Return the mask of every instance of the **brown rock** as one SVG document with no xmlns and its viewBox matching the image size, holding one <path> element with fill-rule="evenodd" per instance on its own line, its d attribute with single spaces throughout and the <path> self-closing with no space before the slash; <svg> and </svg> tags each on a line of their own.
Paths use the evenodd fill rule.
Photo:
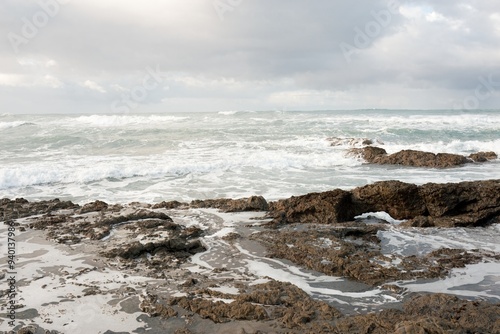
<svg viewBox="0 0 500 334">
<path fill-rule="evenodd" d="M 387 154 L 386 150 L 378 147 L 370 146 L 366 146 L 368 147 L 360 148 L 356 148 L 349 150 L 350 154 L 354 155 L 359 156 L 365 160 L 370 163 L 376 163 L 376 159 L 383 156 L 386 156 Z"/>
<path fill-rule="evenodd" d="M 355 216 L 368 212 L 384 211 L 396 219 L 410 219 L 403 226 L 427 227 L 434 226 L 476 226 L 490 224 L 500 220 L 500 180 L 489 180 L 468 182 L 441 184 L 429 183 L 421 186 L 397 181 L 384 181 L 357 188 L 349 192 L 338 189 L 321 193 L 313 193 L 272 202 L 270 206 L 269 216 L 275 219 L 270 224 L 307 223 L 327 224 L 351 221 Z"/>
<path fill-rule="evenodd" d="M 268 210 L 268 204 L 266 200 L 261 196 L 251 196 L 253 197 L 238 199 L 219 199 L 199 200 L 195 200 L 190 203 L 191 207 L 198 208 L 216 208 L 222 211 L 227 212 L 259 211 L 264 211 Z"/>
<path fill-rule="evenodd" d="M 353 219 L 355 215 L 354 208 L 351 201 L 351 197 L 349 192 L 338 189 L 321 193 L 312 193 L 305 195 L 277 201 L 272 203 L 270 207 L 270 214 L 274 219 L 273 224 L 294 223 L 314 223 L 327 224 L 348 221 Z"/>
<path fill-rule="evenodd" d="M 500 214 L 500 180 L 481 181 L 441 184 L 429 183 L 424 185 L 419 188 L 419 193 L 425 202 L 426 207 L 429 215 L 434 217 L 455 216 L 463 214 L 471 214 L 476 215 L 479 223 L 485 223 L 490 219 Z M 485 216 L 480 214 L 485 212 Z"/>
<path fill-rule="evenodd" d="M 189 205 L 189 204 L 176 201 L 171 201 L 165 202 L 167 201 L 163 201 L 160 203 L 158 203 L 152 206 L 153 209 L 158 209 L 162 208 L 169 209 L 176 209 L 180 207 L 188 207 Z"/>
<path fill-rule="evenodd" d="M 446 168 L 463 165 L 472 161 L 479 162 L 496 159 L 497 155 L 493 152 L 479 152 L 466 157 L 461 155 L 445 153 L 441 153 L 435 154 L 430 152 L 426 152 L 414 150 L 404 150 L 388 155 L 384 149 L 372 146 L 368 146 L 363 148 L 355 148 L 349 151 L 351 153 L 359 156 L 370 163 L 388 165 L 396 165 L 417 167 Z"/>
<path fill-rule="evenodd" d="M 499 328 L 500 310 L 500 304 L 491 304 L 483 302 L 462 300 L 455 296 L 442 294 L 420 295 L 404 305 L 404 309 L 407 314 L 423 317 L 436 317 L 442 319 L 446 319 L 450 321 L 450 327 L 455 328 L 459 328 L 471 333 L 498 333 Z"/>
<path fill-rule="evenodd" d="M 19 198 L 12 200 L 4 198 L 0 202 L 0 217 L 4 220 L 15 219 L 35 215 L 39 215 L 51 213 L 53 211 L 64 209 L 76 209 L 80 206 L 69 201 L 60 201 L 59 199 L 55 199 L 47 201 L 29 202 L 23 198 Z"/>
<path fill-rule="evenodd" d="M 357 188 L 352 191 L 352 200 L 355 206 L 356 213 L 361 214 L 367 212 L 371 212 L 384 211 L 390 214 L 394 219 L 406 219 L 425 214 L 426 210 L 425 204 L 419 193 L 418 186 L 411 184 L 398 181 L 384 181 Z"/>
<path fill-rule="evenodd" d="M 80 214 L 87 213 L 87 212 L 100 211 L 106 210 L 108 208 L 108 204 L 102 201 L 96 200 L 96 201 L 89 203 L 85 204 L 79 211 Z"/>
<path fill-rule="evenodd" d="M 469 156 L 470 159 L 475 162 L 485 162 L 490 160 L 494 160 L 498 158 L 497 154 L 494 152 L 491 151 L 487 152 L 479 152 L 471 154 Z"/>
</svg>

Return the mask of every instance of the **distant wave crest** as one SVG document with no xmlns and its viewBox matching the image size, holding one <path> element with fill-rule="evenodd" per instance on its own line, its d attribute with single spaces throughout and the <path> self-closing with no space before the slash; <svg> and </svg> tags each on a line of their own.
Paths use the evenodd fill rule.
<svg viewBox="0 0 500 334">
<path fill-rule="evenodd" d="M 23 121 L 14 121 L 10 122 L 0 122 L 0 130 L 8 129 L 10 128 L 14 128 L 22 126 L 30 125 L 34 125 L 34 123 L 27 122 Z"/>
</svg>

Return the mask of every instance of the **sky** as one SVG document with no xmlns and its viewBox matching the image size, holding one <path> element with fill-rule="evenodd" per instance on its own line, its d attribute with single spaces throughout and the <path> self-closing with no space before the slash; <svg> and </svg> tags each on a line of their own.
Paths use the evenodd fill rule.
<svg viewBox="0 0 500 334">
<path fill-rule="evenodd" d="M 0 0 L 0 113 L 99 113 L 256 110 L 437 109 L 500 109 L 500 2 L 496 0 L 437 0 L 433 1 L 385 0 L 357 0 L 343 1 L 321 0 L 162 0 Z"/>
</svg>

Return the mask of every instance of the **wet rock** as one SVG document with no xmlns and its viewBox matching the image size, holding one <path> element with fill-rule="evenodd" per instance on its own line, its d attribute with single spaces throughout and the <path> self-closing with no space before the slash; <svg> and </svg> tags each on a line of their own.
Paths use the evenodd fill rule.
<svg viewBox="0 0 500 334">
<path fill-rule="evenodd" d="M 14 200 L 3 198 L 5 199 L 0 200 L 0 219 L 6 220 L 26 217 L 34 215 L 40 215 L 50 213 L 53 211 L 65 209 L 76 209 L 80 206 L 69 201 L 60 201 L 59 199 L 55 199 L 47 201 L 30 202 L 22 198 L 18 198 Z"/>
<path fill-rule="evenodd" d="M 302 231 L 290 231 L 283 229 L 272 231 L 266 231 L 252 235 L 252 239 L 258 240 L 266 246 L 269 257 L 285 259 L 304 267 L 333 276 L 342 276 L 374 286 L 401 280 L 408 280 L 420 278 L 438 278 L 447 275 L 452 268 L 461 268 L 468 264 L 477 263 L 487 255 L 493 260 L 500 256 L 476 251 L 467 251 L 455 249 L 439 249 L 426 255 L 398 256 L 388 256 L 381 253 L 380 240 L 376 235 L 383 226 L 361 225 L 354 227 L 347 227 L 343 225 L 332 226 L 320 226 Z"/>
<path fill-rule="evenodd" d="M 462 300 L 454 296 L 438 294 L 418 295 L 405 303 L 402 311 L 398 310 L 384 310 L 379 313 L 374 313 L 341 318 L 335 324 L 335 333 L 366 333 L 383 334 L 387 333 L 408 334 L 417 334 L 434 333 L 438 334 L 455 333 L 500 333 L 500 304 L 490 304 L 486 302 L 475 302 Z"/>
<path fill-rule="evenodd" d="M 398 181 L 384 181 L 374 183 L 369 185 L 357 188 L 352 191 L 352 200 L 354 204 L 356 213 L 359 214 L 369 212 L 385 211 L 395 219 L 406 219 L 426 214 L 426 206 L 419 192 L 419 187 L 413 184 L 405 183 Z"/>
<path fill-rule="evenodd" d="M 372 146 L 368 146 L 363 148 L 354 148 L 349 151 L 350 154 L 359 156 L 369 163 L 387 165 L 396 165 L 418 167 L 441 168 L 446 168 L 458 166 L 472 162 L 482 162 L 494 159 L 498 156 L 493 152 L 480 152 L 472 154 L 468 157 L 456 154 L 442 153 L 435 154 L 430 152 L 426 152 L 414 150 L 404 150 L 388 155 L 384 149 Z"/>
<path fill-rule="evenodd" d="M 145 210 L 140 210 L 132 214 L 116 216 L 102 219 L 98 221 L 96 225 L 101 226 L 110 226 L 126 222 L 139 220 L 152 219 L 158 219 L 170 222 L 174 221 L 167 215 L 165 213 Z"/>
<path fill-rule="evenodd" d="M 475 162 L 485 162 L 490 160 L 494 160 L 498 158 L 497 154 L 494 152 L 490 151 L 488 152 L 480 152 L 474 153 L 469 155 L 469 159 L 470 159 Z"/>
<path fill-rule="evenodd" d="M 158 302 L 158 296 L 154 295 L 148 293 L 144 299 L 139 305 L 140 311 L 147 313 L 151 317 L 156 317 L 169 318 L 177 316 L 178 313 L 171 307 L 167 305 Z"/>
<path fill-rule="evenodd" d="M 266 283 L 247 287 L 248 290 L 238 295 L 232 295 L 206 289 L 199 290 L 193 296 L 172 298 L 167 302 L 171 306 L 176 306 L 197 314 L 216 323 L 222 323 L 237 320 L 245 320 L 264 321 L 275 320 L 283 327 L 304 330 L 310 329 L 312 324 L 327 323 L 341 316 L 339 311 L 323 302 L 314 300 L 303 291 L 290 283 L 273 281 Z M 229 303 L 207 299 L 207 295 L 211 298 L 222 298 L 227 300 L 235 299 Z"/>
<path fill-rule="evenodd" d="M 192 241 L 188 242 L 186 239 L 178 237 L 173 237 L 173 238 L 155 242 L 149 242 L 144 244 L 137 241 L 100 253 L 105 257 L 112 258 L 118 256 L 125 259 L 135 259 L 147 253 L 151 254 L 155 254 L 163 251 L 173 253 L 184 251 L 189 253 L 186 255 L 194 254 L 206 250 L 199 240 Z"/>
<path fill-rule="evenodd" d="M 434 317 L 440 319 L 445 319 L 450 322 L 445 324 L 449 326 L 453 329 L 459 329 L 473 333 L 500 333 L 500 304 L 491 304 L 483 302 L 462 300 L 455 296 L 440 294 L 433 294 L 429 295 L 421 295 L 414 298 L 403 306 L 406 314 L 422 317 Z M 415 323 L 417 321 L 411 320 Z"/>
<path fill-rule="evenodd" d="M 199 200 L 195 200 L 191 202 L 190 206 L 194 208 L 216 208 L 222 211 L 227 212 L 259 211 L 264 211 L 268 210 L 268 204 L 264 197 L 260 196 L 251 196 L 253 197 L 238 199 L 219 199 Z"/>
<path fill-rule="evenodd" d="M 371 146 L 366 146 L 368 147 L 351 149 L 349 152 L 350 155 L 353 155 L 358 156 L 370 163 L 375 163 L 376 159 L 387 155 L 387 153 L 385 149 L 377 147 Z"/>
<path fill-rule="evenodd" d="M 163 201 L 161 202 L 156 204 L 151 207 L 154 209 L 162 209 L 160 208 L 169 209 L 186 208 L 190 205 L 188 203 L 184 203 L 176 201 L 171 201 L 165 202 L 167 201 Z"/>
<path fill-rule="evenodd" d="M 82 214 L 90 212 L 107 210 L 108 208 L 108 204 L 102 201 L 96 200 L 96 201 L 89 203 L 85 204 L 79 211 L 80 214 Z"/>
<path fill-rule="evenodd" d="M 296 223 L 314 223 L 327 224 L 352 221 L 355 216 L 368 212 L 384 211 L 396 219 L 410 219 L 403 226 L 427 227 L 436 226 L 450 227 L 481 226 L 493 223 L 499 219 L 500 213 L 500 180 L 481 181 L 441 184 L 429 183 L 421 186 L 397 181 L 384 181 L 357 188 L 349 192 L 338 189 L 321 193 L 313 193 L 282 200 L 270 204 L 269 216 L 273 218 L 272 225 Z"/>
<path fill-rule="evenodd" d="M 351 197 L 349 192 L 338 189 L 321 193 L 311 193 L 306 195 L 294 197 L 274 202 L 270 205 L 270 216 L 274 219 L 272 224 L 309 223 L 313 223 L 328 224 L 352 220 L 355 215 L 354 207 L 352 203 Z"/>
<path fill-rule="evenodd" d="M 241 238 L 241 235 L 237 233 L 233 232 L 230 233 L 222 237 L 223 240 L 227 241 L 232 242 L 236 240 Z"/>
</svg>

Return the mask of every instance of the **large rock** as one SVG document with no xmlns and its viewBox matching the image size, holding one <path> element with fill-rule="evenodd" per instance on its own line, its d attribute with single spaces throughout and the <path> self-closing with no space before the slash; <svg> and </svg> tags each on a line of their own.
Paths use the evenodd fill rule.
<svg viewBox="0 0 500 334">
<path fill-rule="evenodd" d="M 419 193 L 425 204 L 427 212 L 425 215 L 418 215 L 403 225 L 407 226 L 424 227 L 428 227 L 437 226 L 441 227 L 466 226 L 480 226 L 496 222 L 500 214 L 500 180 L 488 180 L 486 181 L 481 181 L 441 184 L 429 183 L 419 187 Z"/>
<path fill-rule="evenodd" d="M 354 207 L 352 203 L 350 193 L 339 189 L 334 190 L 321 193 L 312 193 L 300 196 L 273 202 L 270 207 L 270 211 L 271 215 L 274 219 L 274 223 L 316 223 L 325 224 L 343 222 L 348 221 L 353 219 L 355 215 Z"/>
<path fill-rule="evenodd" d="M 437 226 L 449 227 L 454 226 L 474 226 L 490 224 L 500 220 L 500 180 L 480 181 L 442 184 L 429 183 L 421 186 L 397 181 L 384 181 L 357 188 L 349 192 L 338 189 L 321 193 L 313 193 L 274 202 L 270 205 L 270 217 L 274 218 L 273 224 L 294 223 L 317 223 L 324 224 L 344 222 L 353 220 L 355 216 L 368 212 L 386 211 L 395 219 L 410 219 L 405 225 L 422 227 Z"/>
<path fill-rule="evenodd" d="M 357 188 L 352 191 L 353 202 L 355 206 L 355 210 L 358 215 L 367 212 L 371 212 L 384 211 L 390 214 L 394 219 L 407 219 L 426 214 L 426 206 L 419 192 L 418 186 L 411 184 L 398 181 L 384 181 Z"/>
<path fill-rule="evenodd" d="M 490 151 L 488 152 L 480 152 L 474 153 L 469 155 L 469 159 L 470 159 L 475 162 L 484 162 L 489 160 L 493 160 L 498 158 L 497 154 L 494 152 Z"/>
<path fill-rule="evenodd" d="M 479 152 L 472 154 L 468 157 L 456 154 L 442 153 L 435 154 L 430 152 L 426 152 L 414 150 L 404 150 L 388 155 L 384 149 L 378 147 L 368 146 L 361 148 L 355 148 L 350 150 L 351 154 L 357 155 L 361 157 L 365 160 L 370 163 L 386 165 L 396 165 L 418 167 L 441 168 L 446 168 L 463 165 L 464 164 L 474 162 L 481 162 L 496 159 L 497 155 L 493 152 Z"/>
</svg>

